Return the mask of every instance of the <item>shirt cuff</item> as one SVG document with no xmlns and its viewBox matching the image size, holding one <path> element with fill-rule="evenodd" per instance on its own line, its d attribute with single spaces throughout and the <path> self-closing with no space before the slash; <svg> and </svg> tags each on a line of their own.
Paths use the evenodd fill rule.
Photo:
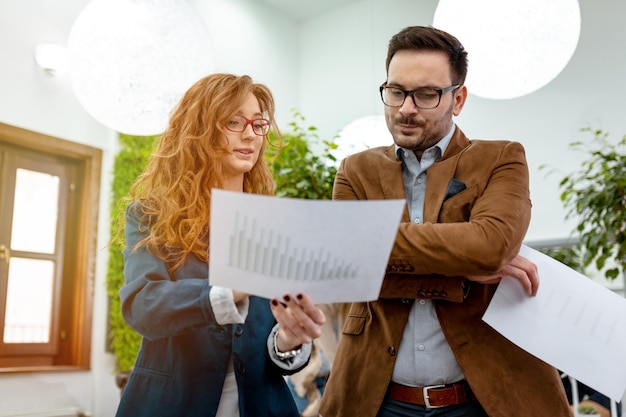
<svg viewBox="0 0 626 417">
<path fill-rule="evenodd" d="M 288 370 L 298 369 L 302 367 L 306 364 L 310 357 L 312 349 L 312 343 L 308 343 L 302 344 L 301 351 L 294 357 L 282 360 L 276 354 L 274 350 L 274 334 L 278 332 L 279 324 L 275 324 L 267 339 L 267 346 L 270 357 L 274 363 L 283 369 Z"/>
<path fill-rule="evenodd" d="M 210 301 L 216 321 L 219 325 L 234 324 L 243 324 L 248 314 L 249 304 L 249 298 L 247 297 L 236 304 L 234 301 L 232 290 L 227 288 L 216 286 L 212 286 L 210 292 Z"/>
</svg>

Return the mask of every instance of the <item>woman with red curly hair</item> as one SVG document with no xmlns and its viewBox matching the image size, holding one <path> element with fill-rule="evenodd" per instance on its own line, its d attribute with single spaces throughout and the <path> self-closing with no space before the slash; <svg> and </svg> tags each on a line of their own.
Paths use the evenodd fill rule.
<svg viewBox="0 0 626 417">
<path fill-rule="evenodd" d="M 172 113 L 170 121 L 144 171 L 131 188 L 126 215 L 124 261 L 125 284 L 119 291 L 122 303 L 122 313 L 127 323 L 143 337 L 140 351 L 122 396 L 117 417 L 194 416 L 265 416 L 298 417 L 298 412 L 283 377 L 302 369 L 309 359 L 312 340 L 320 335 L 324 315 L 305 294 L 287 295 L 281 300 L 269 300 L 213 285 L 208 281 L 211 192 L 213 188 L 273 196 L 274 183 L 264 157 L 268 132 L 272 127 L 280 141 L 280 135 L 274 118 L 275 106 L 270 89 L 246 76 L 212 74 L 196 82 L 186 93 Z"/>
</svg>

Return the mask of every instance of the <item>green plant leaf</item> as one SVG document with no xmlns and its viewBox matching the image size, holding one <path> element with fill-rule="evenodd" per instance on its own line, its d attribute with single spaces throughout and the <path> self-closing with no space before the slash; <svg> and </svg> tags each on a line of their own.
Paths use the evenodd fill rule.
<svg viewBox="0 0 626 417">
<path fill-rule="evenodd" d="M 337 144 L 332 140 L 320 140 L 317 134 L 317 128 L 313 126 L 304 126 L 305 119 L 300 112 L 292 110 L 293 120 L 289 125 L 290 131 L 282 132 L 284 143 L 283 148 L 279 150 L 269 147 L 266 153 L 266 158 L 276 184 L 276 196 L 309 199 L 332 199 L 332 188 L 336 172 L 336 157 L 332 154 L 332 150 L 337 149 Z M 270 143 L 277 142 L 270 131 Z"/>
<path fill-rule="evenodd" d="M 620 141 L 610 141 L 608 133 L 599 129 L 583 128 L 582 131 L 593 135 L 593 141 L 573 141 L 570 145 L 570 149 L 587 154 L 587 159 L 582 162 L 578 170 L 562 178 L 559 184 L 561 201 L 566 209 L 566 218 L 578 219 L 574 229 L 580 237 L 578 245 L 582 253 L 582 262 L 585 267 L 593 263 L 600 270 L 606 267 L 609 260 L 618 266 L 604 271 L 605 278 L 613 280 L 626 270 L 626 134 Z"/>
</svg>

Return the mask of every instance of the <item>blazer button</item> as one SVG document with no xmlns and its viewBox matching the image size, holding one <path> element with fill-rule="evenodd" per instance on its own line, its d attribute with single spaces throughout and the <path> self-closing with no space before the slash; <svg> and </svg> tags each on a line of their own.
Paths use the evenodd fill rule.
<svg viewBox="0 0 626 417">
<path fill-rule="evenodd" d="M 246 374 L 246 370 L 245 365 L 241 362 L 239 362 L 236 367 L 237 371 L 240 375 L 244 375 Z"/>
<path fill-rule="evenodd" d="M 389 346 L 388 348 L 388 352 L 391 356 L 395 356 L 396 354 L 396 350 L 394 346 Z"/>
<path fill-rule="evenodd" d="M 243 333 L 243 327 L 241 325 L 237 325 L 235 329 L 235 335 L 237 336 L 241 336 Z"/>
</svg>

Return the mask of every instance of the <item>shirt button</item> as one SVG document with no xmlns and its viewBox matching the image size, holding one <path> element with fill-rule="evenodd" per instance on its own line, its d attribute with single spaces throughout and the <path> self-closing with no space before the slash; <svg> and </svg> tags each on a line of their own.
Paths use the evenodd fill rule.
<svg viewBox="0 0 626 417">
<path fill-rule="evenodd" d="M 408 152 L 405 151 L 404 153 L 404 157 L 408 157 L 409 156 Z"/>
<path fill-rule="evenodd" d="M 420 351 L 424 351 L 425 350 L 425 346 L 421 344 L 419 346 L 418 344 L 418 348 Z"/>
<path fill-rule="evenodd" d="M 419 302 L 422 306 L 423 305 L 426 303 L 424 299 L 420 299 Z"/>
<path fill-rule="evenodd" d="M 416 218 L 414 221 L 415 223 L 420 224 L 421 222 L 420 218 Z"/>
<path fill-rule="evenodd" d="M 418 184 L 422 184 L 423 183 L 423 179 L 422 178 L 418 178 L 417 181 Z"/>
</svg>

